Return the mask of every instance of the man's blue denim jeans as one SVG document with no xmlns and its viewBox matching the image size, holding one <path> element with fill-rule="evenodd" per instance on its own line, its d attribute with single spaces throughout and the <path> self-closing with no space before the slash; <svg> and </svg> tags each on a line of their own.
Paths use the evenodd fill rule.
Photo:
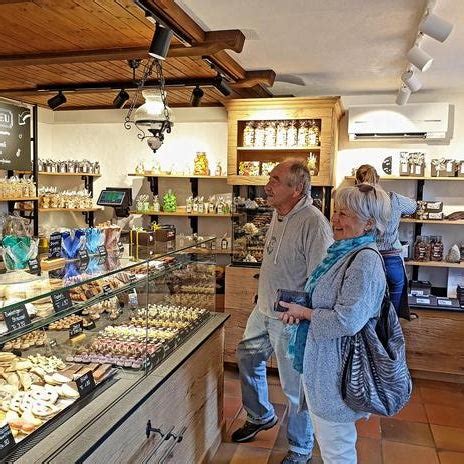
<svg viewBox="0 0 464 464">
<path fill-rule="evenodd" d="M 273 351 L 276 356 L 281 385 L 289 403 L 287 436 L 290 450 L 298 453 L 307 455 L 311 454 L 314 442 L 313 431 L 310 416 L 307 410 L 298 411 L 299 403 L 300 373 L 293 369 L 291 360 L 286 357 L 289 339 L 289 334 L 281 320 L 269 318 L 255 308 L 249 317 L 243 339 L 239 344 L 236 352 L 240 373 L 243 405 L 248 414 L 247 421 L 257 424 L 265 423 L 274 417 L 275 413 L 273 406 L 269 400 L 266 373 L 266 363 Z"/>
</svg>

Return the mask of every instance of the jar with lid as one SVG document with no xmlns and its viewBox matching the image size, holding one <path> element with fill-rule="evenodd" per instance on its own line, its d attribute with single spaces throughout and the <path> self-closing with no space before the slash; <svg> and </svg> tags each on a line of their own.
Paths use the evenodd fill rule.
<svg viewBox="0 0 464 464">
<path fill-rule="evenodd" d="M 267 147 L 275 147 L 276 145 L 276 123 L 273 121 L 268 121 L 265 126 L 265 130 L 264 145 Z"/>
<path fill-rule="evenodd" d="M 308 134 L 307 144 L 310 146 L 318 146 L 320 142 L 319 141 L 319 128 L 315 120 L 311 120 L 309 123 Z"/>
<path fill-rule="evenodd" d="M 418 236 L 415 242 L 414 247 L 414 261 L 429 261 L 430 259 L 431 246 L 427 236 Z"/>
<path fill-rule="evenodd" d="M 245 127 L 243 133 L 243 146 L 248 147 L 254 147 L 255 131 L 254 123 L 252 122 L 248 122 Z"/>
<path fill-rule="evenodd" d="M 260 147 L 264 146 L 265 136 L 265 123 L 261 121 L 257 123 L 255 130 L 254 137 L 254 147 Z"/>
<path fill-rule="evenodd" d="M 297 124 L 295 120 L 291 120 L 289 124 L 287 130 L 287 134 L 286 145 L 290 147 L 298 145 L 297 144 L 297 137 L 298 135 Z"/>
<path fill-rule="evenodd" d="M 443 261 L 444 247 L 442 240 L 442 236 L 432 236 L 430 239 L 430 245 L 431 249 L 430 256 L 431 261 Z"/>
<path fill-rule="evenodd" d="M 287 145 L 287 135 L 288 125 L 287 121 L 279 121 L 277 124 L 276 141 L 276 145 L 280 147 L 283 147 Z"/>
<path fill-rule="evenodd" d="M 303 147 L 307 146 L 308 134 L 308 121 L 300 121 L 300 123 L 297 134 L 297 144 L 299 147 Z"/>
</svg>

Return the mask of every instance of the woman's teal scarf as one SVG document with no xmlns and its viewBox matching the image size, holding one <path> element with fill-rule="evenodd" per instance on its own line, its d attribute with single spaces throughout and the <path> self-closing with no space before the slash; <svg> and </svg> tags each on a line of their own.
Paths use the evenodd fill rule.
<svg viewBox="0 0 464 464">
<path fill-rule="evenodd" d="M 305 291 L 309 293 L 309 300 L 311 301 L 313 291 L 319 279 L 338 261 L 352 251 L 366 244 L 372 243 L 376 240 L 371 232 L 355 238 L 335 241 L 327 250 L 327 254 L 323 261 L 314 269 L 305 286 Z M 297 326 L 291 326 L 292 332 L 288 348 L 289 359 L 293 359 L 293 366 L 298 372 L 303 373 L 303 360 L 310 321 L 304 320 Z"/>
</svg>

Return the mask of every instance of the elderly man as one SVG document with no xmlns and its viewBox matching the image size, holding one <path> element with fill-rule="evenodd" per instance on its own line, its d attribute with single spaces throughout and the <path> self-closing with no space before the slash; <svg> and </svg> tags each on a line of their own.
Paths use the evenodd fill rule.
<svg viewBox="0 0 464 464">
<path fill-rule="evenodd" d="M 310 462 L 314 440 L 311 421 L 307 410 L 299 411 L 299 373 L 293 369 L 292 362 L 287 356 L 289 332 L 273 311 L 277 289 L 285 289 L 303 291 L 308 276 L 324 257 L 327 249 L 332 242 L 332 232 L 329 223 L 320 211 L 312 205 L 310 194 L 310 174 L 304 162 L 294 159 L 282 162 L 271 171 L 269 181 L 265 188 L 268 203 L 275 209 L 266 239 L 264 254 L 260 272 L 257 303 L 248 320 L 244 336 L 237 349 L 237 356 L 240 373 L 243 404 L 247 412 L 247 419 L 244 425 L 233 433 L 232 440 L 236 442 L 244 442 L 252 440 L 258 432 L 271 428 L 278 422 L 273 406 L 269 401 L 266 374 L 266 363 L 273 351 L 276 357 L 281 384 L 289 403 L 287 436 L 289 444 L 289 451 L 282 464 L 297 464 Z"/>
</svg>

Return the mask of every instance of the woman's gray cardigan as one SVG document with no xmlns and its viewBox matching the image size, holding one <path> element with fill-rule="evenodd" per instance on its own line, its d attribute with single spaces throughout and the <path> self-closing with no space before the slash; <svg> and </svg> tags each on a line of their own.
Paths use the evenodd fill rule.
<svg viewBox="0 0 464 464">
<path fill-rule="evenodd" d="M 340 392 L 341 358 L 342 337 L 356 334 L 369 319 L 378 315 L 385 290 L 386 282 L 382 259 L 376 252 L 369 250 L 361 250 L 347 268 L 352 252 L 344 257 L 319 279 L 313 292 L 311 306 L 314 310 L 311 321 L 306 344 L 303 366 L 303 380 L 309 408 L 316 415 L 331 422 L 351 422 L 368 415 L 351 410 L 343 401 Z M 367 247 L 376 250 L 376 244 L 371 244 Z"/>
</svg>

